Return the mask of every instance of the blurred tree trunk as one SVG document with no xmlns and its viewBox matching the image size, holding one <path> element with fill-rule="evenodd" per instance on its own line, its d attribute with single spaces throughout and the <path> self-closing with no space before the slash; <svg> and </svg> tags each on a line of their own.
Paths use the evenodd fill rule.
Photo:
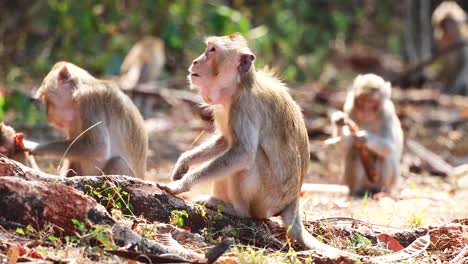
<svg viewBox="0 0 468 264">
<path fill-rule="evenodd" d="M 404 49 L 407 59 L 410 64 L 417 64 L 431 56 L 433 44 L 431 19 L 432 9 L 431 1 L 425 0 L 405 0 L 404 5 L 405 17 L 403 30 L 405 49 Z"/>
</svg>

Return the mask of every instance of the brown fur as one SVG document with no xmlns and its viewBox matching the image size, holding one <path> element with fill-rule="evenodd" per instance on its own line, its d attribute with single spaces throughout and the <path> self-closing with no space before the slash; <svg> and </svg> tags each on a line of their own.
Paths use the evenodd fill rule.
<svg viewBox="0 0 468 264">
<path fill-rule="evenodd" d="M 96 79 L 84 70 L 68 62 L 58 62 L 45 78 L 36 96 L 46 103 L 48 120 L 53 125 L 58 126 L 67 134 L 67 140 L 62 142 L 54 142 L 37 146 L 32 152 L 41 155 L 48 155 L 61 157 L 74 139 L 79 138 L 71 147 L 65 155 L 70 161 L 70 167 L 79 175 L 96 175 L 102 172 L 106 174 L 128 174 L 143 178 L 146 170 L 146 160 L 148 141 L 143 119 L 138 110 L 128 97 L 121 92 L 113 82 Z M 61 80 L 61 75 L 64 71 L 69 73 L 69 79 Z M 64 106 L 59 105 L 60 100 L 69 100 L 72 102 Z M 79 137 L 81 133 L 96 124 L 96 126 Z"/>
</svg>

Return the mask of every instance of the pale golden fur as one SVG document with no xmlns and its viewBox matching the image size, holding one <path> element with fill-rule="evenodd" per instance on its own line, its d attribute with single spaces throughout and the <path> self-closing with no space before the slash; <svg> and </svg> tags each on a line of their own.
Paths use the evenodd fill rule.
<svg viewBox="0 0 468 264">
<path fill-rule="evenodd" d="M 334 124 L 334 136 L 339 136 L 343 139 L 340 144 L 340 156 L 343 157 L 343 163 L 344 167 L 343 176 L 344 183 L 350 188 L 350 193 L 361 195 L 366 191 L 373 192 L 383 191 L 392 192 L 399 181 L 400 175 L 400 162 L 403 149 L 403 133 L 400 122 L 396 114 L 395 109 L 390 97 L 391 91 L 391 86 L 389 82 L 385 82 L 381 77 L 373 74 L 365 74 L 357 77 L 348 93 L 344 107 L 344 111 L 349 118 L 355 122 L 361 130 L 365 131 L 365 140 L 371 155 L 375 160 L 375 165 L 379 174 L 379 179 L 376 183 L 372 183 L 368 180 L 359 156 L 358 148 L 354 145 L 354 140 L 358 140 L 351 132 L 347 126 L 341 127 Z M 374 113 L 366 113 L 373 119 L 362 121 L 356 113 L 357 109 L 354 103 L 356 98 L 361 95 L 367 93 L 372 93 L 380 98 L 380 106 L 378 111 Z M 332 115 L 332 123 L 336 122 L 337 116 L 342 116 L 339 112 Z"/>
</svg>

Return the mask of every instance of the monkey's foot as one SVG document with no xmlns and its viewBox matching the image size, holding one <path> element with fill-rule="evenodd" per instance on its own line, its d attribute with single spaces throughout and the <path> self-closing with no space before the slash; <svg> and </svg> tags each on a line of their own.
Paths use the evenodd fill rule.
<svg viewBox="0 0 468 264">
<path fill-rule="evenodd" d="M 235 210 L 233 206 L 232 205 L 214 197 L 210 196 L 208 197 L 201 197 L 203 198 L 197 200 L 196 203 L 201 204 L 208 208 L 215 210 L 222 210 L 223 213 L 235 216 L 237 215 Z"/>
</svg>

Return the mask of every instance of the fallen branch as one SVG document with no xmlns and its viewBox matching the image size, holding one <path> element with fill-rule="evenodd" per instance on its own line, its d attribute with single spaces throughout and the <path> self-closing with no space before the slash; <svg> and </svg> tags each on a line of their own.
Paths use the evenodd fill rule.
<svg viewBox="0 0 468 264">
<path fill-rule="evenodd" d="M 171 218 L 171 212 L 176 211 L 184 211 L 188 213 L 189 217 L 184 220 L 184 227 L 191 229 L 192 232 L 201 233 L 205 229 L 217 236 L 222 236 L 224 235 L 231 236 L 232 232 L 237 233 L 237 238 L 240 242 L 254 245 L 260 247 L 266 247 L 279 250 L 283 248 L 284 244 L 271 233 L 267 222 L 256 221 L 252 219 L 242 219 L 214 210 L 190 203 L 157 188 L 155 184 L 150 182 L 126 176 L 117 175 L 101 177 L 91 176 L 81 176 L 66 178 L 56 176 L 34 170 L 4 157 L 0 157 L 0 177 L 13 175 L 29 181 L 38 181 L 59 183 L 67 185 L 77 189 L 84 193 L 89 193 L 91 188 L 97 189 L 103 186 L 113 186 L 118 187 L 129 194 L 129 201 L 132 206 L 131 212 L 127 209 L 123 208 L 124 213 L 142 216 L 146 219 L 151 222 L 155 221 L 169 223 Z"/>
<path fill-rule="evenodd" d="M 450 174 L 453 170 L 453 166 L 449 164 L 443 159 L 434 153 L 429 150 L 419 143 L 413 140 L 408 139 L 406 143 L 407 148 L 413 153 L 427 164 L 431 168 L 431 172 L 437 174 L 441 174 L 445 176 Z"/>
<path fill-rule="evenodd" d="M 357 146 L 357 148 L 359 152 L 359 156 L 367 176 L 368 180 L 372 183 L 376 183 L 379 179 L 380 176 L 376 169 L 374 160 L 371 159 L 369 152 L 369 150 L 366 144 L 362 144 Z M 345 123 L 348 126 L 352 133 L 354 135 L 358 134 L 360 130 L 359 126 L 352 120 L 350 118 L 346 118 Z"/>
</svg>

